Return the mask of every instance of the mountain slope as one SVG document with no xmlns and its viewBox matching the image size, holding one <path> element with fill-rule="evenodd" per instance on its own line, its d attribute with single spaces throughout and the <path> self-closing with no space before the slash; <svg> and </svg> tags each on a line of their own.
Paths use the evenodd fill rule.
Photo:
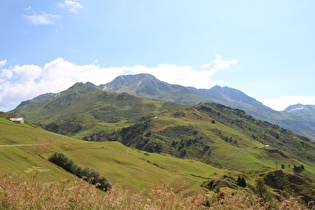
<svg viewBox="0 0 315 210">
<path fill-rule="evenodd" d="M 25 107 L 30 105 L 31 104 L 40 102 L 48 99 L 56 95 L 57 94 L 51 93 L 45 93 L 47 94 L 43 94 L 36 97 L 30 100 L 27 100 L 20 103 L 17 107 L 17 108 L 20 107 Z"/>
<path fill-rule="evenodd" d="M 202 160 L 215 165 L 232 168 L 236 170 L 247 171 L 253 169 L 258 169 L 265 166 L 271 167 L 277 161 L 287 165 L 305 164 L 309 174 L 315 173 L 312 168 L 315 161 L 314 143 L 304 137 L 296 135 L 273 125 L 256 120 L 241 110 L 233 110 L 222 105 L 200 104 L 195 107 L 172 102 L 144 99 L 124 93 L 119 94 L 115 93 L 104 92 L 88 84 L 78 83 L 52 99 L 41 102 L 25 107 L 20 107 L 9 113 L 18 115 L 39 124 L 47 130 L 89 141 L 119 141 L 125 145 L 150 152 L 165 153 L 178 157 Z M 266 144 L 270 144 L 270 148 L 265 148 Z"/>
<path fill-rule="evenodd" d="M 206 97 L 207 97 L 209 101 L 219 103 L 229 107 L 243 110 L 247 113 L 253 116 L 258 119 L 272 123 L 298 134 L 307 136 L 315 141 L 315 117 L 310 117 L 306 115 L 300 115 L 296 112 L 279 112 L 272 109 L 262 104 L 262 103 L 238 90 L 232 88 L 216 86 L 208 90 L 200 90 L 196 89 L 200 93 Z"/>
<path fill-rule="evenodd" d="M 199 89 L 177 85 L 173 85 L 160 81 L 151 75 L 145 74 L 140 74 L 138 75 L 128 75 L 120 76 L 111 82 L 107 84 L 99 86 L 102 90 L 120 93 L 125 92 L 138 96 L 149 98 L 156 98 L 161 100 L 178 102 L 180 103 L 194 105 L 203 102 L 213 102 L 222 104 L 229 107 L 243 110 L 247 113 L 253 115 L 255 118 L 272 123 L 292 131 L 293 132 L 310 137 L 311 139 L 315 140 L 315 117 L 309 117 L 305 115 L 298 115 L 297 113 L 281 112 L 276 111 L 262 104 L 262 103 L 238 90 L 232 88 L 216 86 L 210 89 Z"/>
<path fill-rule="evenodd" d="M 315 105 L 308 105 L 298 104 L 294 104 L 296 105 L 292 105 L 288 107 L 283 111 L 293 113 L 297 114 L 302 113 L 315 114 Z"/>
<path fill-rule="evenodd" d="M 156 114 L 170 111 L 171 110 L 176 110 L 180 107 L 185 106 L 178 103 L 144 99 L 124 93 L 119 94 L 106 92 L 100 90 L 90 85 L 91 84 L 76 83 L 75 85 L 55 96 L 54 98 L 37 103 L 32 104 L 26 107 L 19 107 L 9 112 L 11 114 L 17 116 L 21 116 L 30 121 L 35 122 L 48 130 L 58 133 L 71 136 L 81 133 L 90 129 L 95 130 L 107 128 L 111 129 L 114 125 L 117 128 L 141 121 L 147 118 L 153 118 Z"/>
<path fill-rule="evenodd" d="M 118 183 L 134 191 L 138 191 L 155 186 L 165 184 L 169 185 L 176 189 L 180 189 L 188 191 L 193 191 L 197 190 L 205 179 L 204 177 L 208 177 L 210 171 L 220 174 L 226 174 L 227 170 L 217 168 L 201 162 L 189 160 L 185 160 L 163 155 L 146 153 L 138 150 L 132 150 L 117 142 L 87 142 L 56 134 L 37 128 L 25 128 L 19 124 L 13 125 L 7 120 L 0 118 L 0 164 L 3 170 L 0 170 L 0 176 L 2 177 L 6 174 L 10 177 L 12 174 L 25 180 L 29 180 L 36 173 L 36 180 L 41 182 L 56 181 L 63 179 L 79 180 L 75 176 L 58 167 L 47 160 L 53 152 L 57 151 L 63 153 L 82 167 L 89 167 L 98 171 L 101 175 L 106 177 L 114 184 Z"/>
<path fill-rule="evenodd" d="M 137 75 L 132 75 L 120 76 L 114 79 L 112 82 L 99 86 L 102 90 L 112 92 L 120 93 L 124 92 L 141 97 L 164 100 L 165 101 L 171 101 L 178 102 L 184 104 L 188 104 L 192 105 L 200 102 L 205 102 L 208 100 L 202 96 L 195 91 L 180 85 L 172 85 L 161 81 L 157 79 L 153 76 L 149 74 L 139 74 Z"/>
<path fill-rule="evenodd" d="M 104 198 L 96 200 L 96 195 L 109 197 L 109 194 L 103 194 L 99 191 L 91 194 L 78 178 L 47 160 L 55 151 L 63 153 L 81 167 L 90 167 L 99 172 L 101 176 L 105 176 L 112 182 L 114 189 L 112 193 L 117 198 L 105 200 L 118 202 L 115 206 L 119 207 L 130 199 L 135 208 L 135 202 L 140 196 L 133 196 L 140 192 L 146 192 L 141 197 L 141 204 L 145 201 L 152 201 L 149 206 L 153 206 L 154 202 L 160 203 L 161 197 L 167 199 L 173 201 L 180 202 L 179 197 L 173 197 L 178 193 L 184 193 L 184 195 L 194 195 L 193 202 L 201 201 L 198 195 L 207 192 L 205 199 L 222 201 L 222 193 L 232 194 L 239 201 L 239 206 L 243 206 L 243 200 L 255 195 L 260 188 L 256 187 L 257 180 L 263 180 L 262 187 L 264 193 L 272 194 L 274 198 L 269 197 L 268 202 L 274 202 L 276 208 L 280 194 L 286 194 L 292 196 L 301 196 L 306 203 L 314 201 L 312 190 L 314 186 L 314 180 L 310 177 L 293 173 L 288 168 L 281 170 L 275 170 L 271 168 L 264 168 L 243 173 L 229 169 L 218 168 L 195 160 L 175 158 L 165 154 L 155 154 L 128 148 L 117 142 L 87 142 L 59 135 L 36 128 L 24 127 L 19 124 L 13 124 L 9 121 L 0 117 L 0 164 L 3 170 L 0 170 L 1 184 L 3 193 L 0 199 L 1 205 L 4 209 L 19 207 L 32 208 L 51 207 L 53 201 L 60 209 L 60 200 L 68 203 L 71 208 L 82 208 L 82 206 L 99 208 L 104 202 Z M 143 197 L 151 194 L 148 188 L 152 188 L 160 192 L 149 197 Z M 241 186 L 238 181 L 241 176 L 246 184 Z M 120 188 L 117 184 L 130 190 L 130 194 Z M 257 202 L 258 197 L 254 197 L 250 202 Z M 171 187 L 169 191 L 165 191 L 165 185 Z M 69 197 L 62 196 L 58 199 L 61 194 L 70 195 Z M 72 196 L 82 196 L 75 200 Z M 306 170 L 310 170 L 310 166 L 306 165 Z M 53 194 L 57 199 L 50 199 Z M 169 207 L 162 203 L 163 208 Z M 261 206 L 260 200 L 256 206 Z M 292 204 L 287 200 L 286 205 Z M 89 198 L 89 203 L 84 200 Z M 145 205 L 139 205 L 142 209 Z M 202 200 L 202 207 L 205 201 Z"/>
<path fill-rule="evenodd" d="M 222 104 L 229 107 L 243 110 L 259 119 L 266 117 L 267 113 L 269 114 L 267 115 L 273 114 L 277 114 L 277 111 L 273 110 L 270 108 L 264 105 L 260 102 L 253 98 L 248 96 L 242 92 L 236 89 L 225 87 L 216 86 L 210 89 L 196 89 L 197 93 L 198 92 L 207 98 L 209 102 L 213 102 Z"/>
</svg>

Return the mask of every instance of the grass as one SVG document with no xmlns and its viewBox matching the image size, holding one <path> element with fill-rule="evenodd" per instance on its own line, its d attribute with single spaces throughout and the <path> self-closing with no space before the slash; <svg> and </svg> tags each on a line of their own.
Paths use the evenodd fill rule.
<svg viewBox="0 0 315 210">
<path fill-rule="evenodd" d="M 8 148 L 0 148 L 1 164 L 2 170 L 0 170 L 0 176 L 10 173 L 15 174 L 25 181 L 30 174 L 38 173 L 38 180 L 44 182 L 50 181 L 54 181 L 63 178 L 72 178 L 74 177 L 70 174 L 50 163 L 41 157 L 30 154 L 24 151 L 20 148 L 14 147 Z"/>
<path fill-rule="evenodd" d="M 166 186 L 158 186 L 150 188 L 148 194 L 138 193 L 134 193 L 130 194 L 127 190 L 116 184 L 113 189 L 107 193 L 101 193 L 92 186 L 82 181 L 63 179 L 59 181 L 53 182 L 40 183 L 36 181 L 36 174 L 27 182 L 23 181 L 15 177 L 5 177 L 0 180 L 1 191 L 0 196 L 0 208 L 3 209 L 149 209 L 228 209 L 254 209 L 260 210 L 272 208 L 275 209 L 308 209 L 302 205 L 293 197 L 283 198 L 279 203 L 271 203 L 262 201 L 259 197 L 242 192 L 236 193 L 232 190 L 223 188 L 220 194 L 202 194 L 198 193 L 188 196 L 175 192 L 174 189 Z"/>
<path fill-rule="evenodd" d="M 0 117 L 0 124 L 14 125 L 17 126 L 23 127 L 32 128 L 30 125 L 26 124 L 19 124 L 6 119 Z"/>
<path fill-rule="evenodd" d="M 25 108 L 18 108 L 10 113 L 18 114 L 38 123 L 42 123 L 43 127 L 54 132 L 72 136 L 79 139 L 92 139 L 97 141 L 114 140 L 118 139 L 126 145 L 149 151 L 163 152 L 182 157 L 196 159 L 209 159 L 220 164 L 225 167 L 243 171 L 253 170 L 264 166 L 275 167 L 274 161 L 279 161 L 279 165 L 284 164 L 299 164 L 303 162 L 307 169 L 306 173 L 315 177 L 315 144 L 271 124 L 256 120 L 241 110 L 236 110 L 217 104 L 201 104 L 194 106 L 181 105 L 177 103 L 154 100 L 144 99 L 126 94 L 119 94 L 104 92 L 87 86 L 82 83 L 78 83 L 54 98 Z M 7 144 L 16 142 L 18 138 L 23 138 L 25 142 L 33 143 L 45 141 L 40 137 L 22 136 L 13 130 L 10 134 L 12 137 L 6 137 L 0 140 Z M 266 144 L 270 145 L 275 149 L 281 150 L 287 154 L 286 158 L 280 156 L 276 153 L 271 153 L 261 148 Z M 183 132 L 177 135 L 179 130 L 185 131 L 185 126 L 189 127 L 189 135 Z M 226 142 L 224 138 L 233 139 L 233 142 Z M 165 130 L 175 126 L 183 128 Z M 59 141 L 52 138 L 49 144 Z M 122 132 L 120 132 L 121 128 L 130 127 Z M 190 134 L 195 131 L 201 135 Z M 133 126 L 138 123 L 145 126 Z M 158 115 L 158 119 L 152 118 Z"/>
<path fill-rule="evenodd" d="M 175 158 L 167 154 L 150 153 L 127 147 L 118 142 L 87 142 L 48 132 L 38 128 L 24 127 L 20 125 L 0 124 L 0 144 L 5 145 L 13 145 L 9 147 L 0 147 L 0 165 L 6 170 L 0 170 L 0 176 L 13 173 L 13 178 L 6 178 L 0 182 L 2 189 L 0 196 L 2 208 L 14 209 L 17 205 L 23 208 L 35 208 L 41 205 L 51 207 L 70 208 L 84 208 L 86 204 L 96 208 L 134 208 L 161 209 L 168 207 L 181 208 L 185 204 L 187 208 L 204 208 L 205 202 L 211 203 L 211 207 L 217 209 L 232 208 L 233 204 L 236 208 L 265 208 L 268 203 L 260 203 L 258 198 L 251 194 L 247 194 L 238 189 L 234 189 L 234 193 L 225 192 L 223 188 L 219 189 L 219 193 L 224 191 L 224 201 L 220 200 L 223 194 L 205 195 L 200 185 L 206 181 L 212 179 L 219 180 L 225 177 L 231 177 L 230 182 L 234 183 L 240 173 L 241 166 L 247 166 L 255 169 L 263 165 L 274 164 L 273 159 L 268 157 L 266 151 L 260 148 L 255 148 L 256 144 L 238 147 L 228 144 L 221 139 L 215 139 L 215 145 L 221 148 L 221 153 L 213 154 L 215 160 L 220 159 L 226 166 L 239 167 L 238 171 L 219 168 L 195 160 Z M 55 151 L 63 153 L 83 168 L 88 167 L 95 169 L 103 176 L 110 180 L 118 194 L 110 194 L 102 195 L 92 187 L 81 183 L 78 178 L 47 161 L 48 157 Z M 247 182 L 254 186 L 255 180 L 259 175 L 252 175 L 244 173 Z M 78 191 L 78 196 L 73 199 L 72 189 Z M 32 180 L 26 182 L 32 175 L 36 175 L 36 183 Z M 13 189 L 3 188 L 6 184 L 14 185 Z M 108 202 L 113 203 L 114 206 L 106 206 Z M 46 191 L 51 194 L 54 198 L 47 196 Z M 185 203 L 195 199 L 196 203 Z M 90 195 L 89 200 L 84 201 L 87 195 Z M 220 126 L 208 124 L 203 126 Z M 272 169 L 268 168 L 265 174 Z M 289 205 L 298 205 L 293 202 Z M 60 182 L 58 180 L 71 180 Z M 16 200 L 19 195 L 21 200 Z M 185 122 L 181 118 L 180 123 Z M 226 153 L 232 153 L 227 157 Z M 170 188 L 164 188 L 165 184 Z M 247 199 L 253 199 L 249 203 Z M 229 132 L 227 127 L 224 131 Z M 234 150 L 239 152 L 233 154 Z M 177 122 L 175 118 L 173 122 Z"/>
<path fill-rule="evenodd" d="M 109 179 L 113 184 L 118 183 L 129 188 L 134 192 L 157 185 L 168 184 L 176 188 L 180 188 L 184 182 L 188 193 L 196 190 L 204 180 L 199 177 L 208 177 L 212 172 L 225 173 L 225 170 L 215 168 L 209 165 L 196 161 L 175 158 L 168 155 L 153 154 L 129 148 L 117 142 L 87 142 L 78 140 L 52 133 L 39 129 L 31 128 L 27 128 L 20 126 L 0 124 L 0 143 L 3 145 L 13 145 L 10 147 L 0 147 L 0 163 L 6 169 L 0 172 L 0 176 L 8 172 L 13 172 L 19 175 L 24 176 L 30 173 L 26 172 L 39 172 L 39 180 L 54 180 L 54 177 L 59 178 L 63 177 L 67 178 L 74 177 L 47 161 L 48 157 L 55 151 L 62 152 L 68 157 L 76 162 L 79 166 L 93 168 Z M 22 145 L 29 144 L 29 146 L 12 146 L 15 145 Z"/>
<path fill-rule="evenodd" d="M 157 185 L 161 185 L 165 183 L 175 186 L 180 186 L 185 182 L 188 191 L 193 191 L 197 189 L 204 179 L 195 176 L 208 177 L 212 172 L 225 173 L 225 170 L 215 168 L 209 165 L 196 161 L 175 158 L 167 155 L 166 156 L 158 154 L 148 153 L 134 149 L 128 148 L 117 142 L 88 143 L 89 146 L 95 146 L 95 148 L 89 148 L 85 147 L 79 148 L 74 148 L 67 150 L 63 150 L 67 157 L 76 161 L 77 164 L 81 166 L 88 166 L 95 169 L 108 178 L 113 184 L 118 183 L 124 186 L 127 186 L 134 190 L 138 191 L 144 188 L 148 188 Z M 45 158 L 49 157 L 51 153 L 42 154 Z"/>
</svg>

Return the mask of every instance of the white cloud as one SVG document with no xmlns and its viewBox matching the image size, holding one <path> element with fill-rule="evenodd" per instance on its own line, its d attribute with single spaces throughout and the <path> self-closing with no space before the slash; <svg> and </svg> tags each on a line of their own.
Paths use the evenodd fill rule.
<svg viewBox="0 0 315 210">
<path fill-rule="evenodd" d="M 56 20 L 60 18 L 60 17 L 61 16 L 57 15 L 43 13 L 42 14 L 36 15 L 24 16 L 31 24 L 36 25 L 45 25 L 54 24 Z"/>
<path fill-rule="evenodd" d="M 0 78 L 5 79 L 11 79 L 13 75 L 13 71 L 8 69 L 3 69 L 0 74 Z"/>
<path fill-rule="evenodd" d="M 229 68 L 229 65 L 236 63 L 229 61 L 224 62 L 220 56 L 216 56 L 216 58 L 212 63 L 214 64 L 212 69 L 199 71 L 195 70 L 188 66 L 179 66 L 167 64 L 162 64 L 155 67 L 148 67 L 140 65 L 129 67 L 112 67 L 102 68 L 94 64 L 86 65 L 77 65 L 61 58 L 56 59 L 41 67 L 34 65 L 13 66 L 9 69 L 2 69 L 0 72 L 0 102 L 2 109 L 7 110 L 15 108 L 21 101 L 30 99 L 44 93 L 52 92 L 57 93 L 66 89 L 73 85 L 76 82 L 87 82 L 89 81 L 97 85 L 107 83 L 111 81 L 116 77 L 120 75 L 128 74 L 149 73 L 161 80 L 173 84 L 178 84 L 186 86 L 191 86 L 199 88 L 209 88 L 221 82 L 222 81 L 214 81 L 210 78 L 217 70 Z"/>
<path fill-rule="evenodd" d="M 301 96 L 283 96 L 278 98 L 272 99 L 260 99 L 259 101 L 275 110 L 280 111 L 281 111 L 288 107 L 288 106 L 300 103 L 303 104 L 315 104 L 315 97 Z"/>
<path fill-rule="evenodd" d="M 0 67 L 5 66 L 7 62 L 7 60 L 0 60 Z"/>
<path fill-rule="evenodd" d="M 208 68 L 213 65 L 214 67 L 213 66 L 213 71 L 222 70 L 222 69 L 226 69 L 230 68 L 231 65 L 236 64 L 237 64 L 238 61 L 235 59 L 231 61 L 224 61 L 222 60 L 222 56 L 218 54 L 215 55 L 215 60 L 212 62 L 201 66 L 201 68 Z"/>
<path fill-rule="evenodd" d="M 32 7 L 31 6 L 27 6 L 29 7 L 23 9 L 26 11 L 28 11 L 32 9 Z"/>
<path fill-rule="evenodd" d="M 62 8 L 69 10 L 69 11 L 74 13 L 77 14 L 79 9 L 83 8 L 83 7 L 79 2 L 75 2 L 70 0 L 66 0 L 62 3 L 59 3 L 59 6 Z"/>
</svg>

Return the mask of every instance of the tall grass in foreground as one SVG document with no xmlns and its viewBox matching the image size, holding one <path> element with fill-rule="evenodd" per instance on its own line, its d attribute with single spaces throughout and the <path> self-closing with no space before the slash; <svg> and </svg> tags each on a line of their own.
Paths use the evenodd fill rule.
<svg viewBox="0 0 315 210">
<path fill-rule="evenodd" d="M 209 194 L 204 195 L 196 194 L 192 196 L 184 196 L 181 194 L 176 194 L 172 188 L 162 187 L 154 187 L 148 195 L 141 193 L 132 194 L 118 185 L 114 185 L 113 189 L 108 192 L 102 192 L 91 185 L 81 180 L 77 181 L 61 180 L 59 182 L 39 183 L 33 178 L 27 182 L 11 177 L 5 177 L 0 180 L 0 209 L 234 209 L 266 209 L 270 208 L 269 203 L 264 202 L 255 195 L 241 194 L 235 194 L 226 192 L 217 194 Z M 308 209 L 292 198 L 288 198 L 280 202 L 277 207 L 279 209 Z"/>
</svg>

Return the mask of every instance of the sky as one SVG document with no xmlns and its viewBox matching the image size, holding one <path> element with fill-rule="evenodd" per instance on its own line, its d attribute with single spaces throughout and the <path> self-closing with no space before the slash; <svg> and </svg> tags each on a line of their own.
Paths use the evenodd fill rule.
<svg viewBox="0 0 315 210">
<path fill-rule="evenodd" d="M 315 104 L 315 38 L 315 0 L 237 0 L 131 0 L 44 0 L 0 0 L 0 111 L 8 111 L 13 109 L 21 102 L 49 92 L 57 93 L 70 87 L 76 82 L 91 82 L 97 85 L 112 81 L 116 76 L 128 74 L 149 73 L 161 80 L 169 83 L 208 89 L 216 85 L 225 86 L 237 89 L 279 111 L 295 103 Z"/>
</svg>

